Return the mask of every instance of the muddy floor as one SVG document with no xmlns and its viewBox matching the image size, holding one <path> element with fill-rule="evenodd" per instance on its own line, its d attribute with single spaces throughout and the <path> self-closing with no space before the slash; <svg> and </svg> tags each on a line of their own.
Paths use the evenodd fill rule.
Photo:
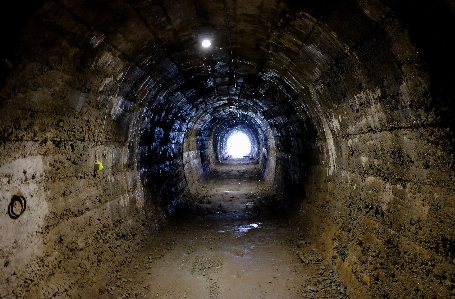
<svg viewBox="0 0 455 299">
<path fill-rule="evenodd" d="M 176 223 L 166 229 L 141 252 L 135 255 L 131 264 L 117 271 L 107 283 L 104 298 L 192 298 L 196 299 L 239 298 L 349 298 L 345 287 L 337 278 L 330 265 L 308 244 L 296 242 L 292 228 L 275 220 L 258 219 L 249 215 L 235 215 L 224 214 L 216 216 L 206 216 L 202 218 Z"/>
<path fill-rule="evenodd" d="M 201 184 L 194 194 L 199 197 L 197 202 L 198 210 L 181 216 L 174 220 L 154 237 L 144 242 L 137 252 L 131 253 L 131 262 L 116 269 L 106 276 L 101 288 L 97 289 L 100 298 L 191 298 L 195 299 L 274 298 L 349 298 L 347 289 L 339 280 L 331 266 L 303 238 L 290 222 L 280 217 L 255 213 L 250 207 L 261 196 L 270 195 L 267 186 L 262 182 L 255 165 L 246 163 L 236 166 L 226 165 L 215 171 L 213 175 Z"/>
</svg>

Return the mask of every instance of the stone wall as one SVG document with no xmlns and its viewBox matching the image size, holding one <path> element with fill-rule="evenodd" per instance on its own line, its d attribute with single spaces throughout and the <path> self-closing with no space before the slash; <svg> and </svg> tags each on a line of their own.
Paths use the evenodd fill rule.
<svg viewBox="0 0 455 299">
<path fill-rule="evenodd" d="M 136 167 L 135 155 L 130 152 L 136 142 L 129 134 L 128 120 L 134 117 L 131 110 L 123 109 L 125 101 L 120 95 L 112 96 L 112 85 L 119 86 L 115 79 L 126 65 L 119 52 L 108 45 L 98 46 L 103 39 L 90 28 L 84 27 L 61 9 L 51 3 L 26 26 L 29 35 L 23 37 L 20 61 L 1 92 L 0 141 L 0 198 L 2 211 L 6 211 L 13 195 L 24 196 L 27 208 L 19 218 L 13 219 L 6 213 L 0 213 L 0 227 L 2 234 L 0 257 L 2 267 L 0 293 L 8 298 L 28 297 L 39 298 L 74 296 L 80 291 L 74 286 L 87 284 L 94 287 L 90 291 L 94 297 L 103 286 L 102 278 L 97 276 L 98 267 L 108 261 L 118 265 L 132 259 L 123 253 L 155 227 L 143 221 L 159 222 L 162 216 L 145 200 L 141 179 Z M 94 171 L 97 160 L 104 164 L 103 171 Z"/>
<path fill-rule="evenodd" d="M 453 227 L 454 198 L 453 181 L 453 157 L 449 134 L 450 128 L 445 126 L 437 96 L 430 92 L 430 80 L 416 50 L 396 20 L 382 16 L 380 21 L 386 26 L 371 32 L 354 45 L 351 54 L 340 58 L 334 66 L 326 71 L 315 84 L 312 95 L 313 99 L 326 105 L 321 122 L 324 128 L 319 140 L 322 149 L 318 164 L 312 167 L 307 186 L 307 191 L 300 215 L 307 238 L 326 253 L 326 258 L 331 261 L 357 298 L 448 298 L 452 296 L 455 283 L 455 253 Z M 371 10 L 372 19 L 379 22 L 378 11 Z"/>
</svg>

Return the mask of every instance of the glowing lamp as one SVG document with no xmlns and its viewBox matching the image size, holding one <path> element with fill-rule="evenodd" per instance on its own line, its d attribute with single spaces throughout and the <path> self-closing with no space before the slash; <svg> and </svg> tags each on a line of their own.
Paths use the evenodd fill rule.
<svg viewBox="0 0 455 299">
<path fill-rule="evenodd" d="M 203 40 L 201 45 L 203 46 L 201 47 L 207 48 L 211 46 L 211 41 L 207 39 L 205 39 L 206 40 Z"/>
</svg>

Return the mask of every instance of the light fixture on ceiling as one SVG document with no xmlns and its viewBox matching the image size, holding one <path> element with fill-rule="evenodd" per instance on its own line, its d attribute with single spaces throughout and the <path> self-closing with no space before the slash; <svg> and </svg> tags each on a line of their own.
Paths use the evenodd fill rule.
<svg viewBox="0 0 455 299">
<path fill-rule="evenodd" d="M 202 42 L 202 47 L 207 48 L 211 46 L 211 41 L 207 39 L 204 39 Z"/>
</svg>

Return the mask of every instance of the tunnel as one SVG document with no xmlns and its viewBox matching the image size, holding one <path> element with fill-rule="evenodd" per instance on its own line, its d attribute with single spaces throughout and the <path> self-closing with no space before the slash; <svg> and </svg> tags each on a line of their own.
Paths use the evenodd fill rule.
<svg viewBox="0 0 455 299">
<path fill-rule="evenodd" d="M 43 0 L 1 4 L 0 147 L 0 298 L 451 298 L 455 298 L 455 193 L 454 186 L 455 48 L 451 37 L 455 32 L 455 2 L 451 0 L 420 1 L 404 0 L 211 0 L 78 0 Z M 246 149 L 237 155 L 231 151 L 243 142 L 229 140 L 240 132 L 246 140 Z"/>
</svg>

